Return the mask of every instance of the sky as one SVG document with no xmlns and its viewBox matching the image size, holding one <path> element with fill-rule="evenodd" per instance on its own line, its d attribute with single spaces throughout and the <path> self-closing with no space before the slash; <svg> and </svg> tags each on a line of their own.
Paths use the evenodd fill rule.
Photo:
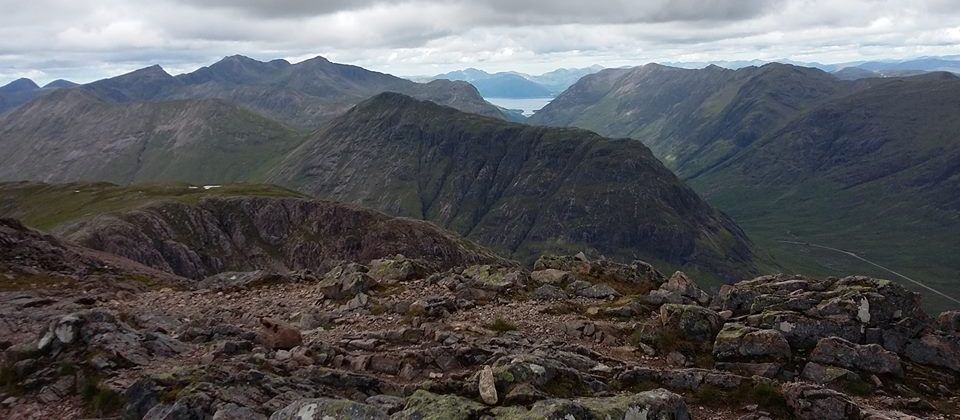
<svg viewBox="0 0 960 420">
<path fill-rule="evenodd" d="M 650 62 L 698 62 L 724 60 L 783 59 L 828 63 L 960 54 L 960 0 L 563 0 L 541 1 L 503 0 L 61 0 L 0 0 L 0 85 L 23 76 L 44 84 L 59 77 L 83 83 L 159 63 L 171 74 L 185 73 L 236 53 L 263 60 L 282 58 L 295 62 L 320 55 L 334 61 L 399 75 L 431 75 L 472 66 L 492 72 L 512 70 L 536 74 L 562 67 L 641 65 Z"/>
</svg>

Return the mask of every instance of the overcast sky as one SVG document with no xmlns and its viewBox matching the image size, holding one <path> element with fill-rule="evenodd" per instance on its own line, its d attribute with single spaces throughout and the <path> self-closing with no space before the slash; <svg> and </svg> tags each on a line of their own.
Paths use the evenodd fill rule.
<svg viewBox="0 0 960 420">
<path fill-rule="evenodd" d="M 0 84 L 24 76 L 43 83 L 60 77 L 84 83 L 158 63 L 174 74 L 190 71 L 228 55 L 243 54 L 259 59 L 285 58 L 293 62 L 319 55 L 336 61 L 400 75 L 428 75 L 472 66 L 490 71 L 515 70 L 539 74 L 559 67 L 638 65 L 653 61 L 665 62 L 786 58 L 831 63 L 868 59 L 960 54 L 960 0 L 563 0 L 541 1 L 505 0 L 107 0 L 0 0 Z"/>
</svg>

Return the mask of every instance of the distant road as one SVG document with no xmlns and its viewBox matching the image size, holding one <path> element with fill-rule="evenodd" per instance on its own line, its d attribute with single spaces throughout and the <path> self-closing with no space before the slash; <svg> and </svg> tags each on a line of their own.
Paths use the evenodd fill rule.
<svg viewBox="0 0 960 420">
<path fill-rule="evenodd" d="M 828 250 L 844 254 L 860 260 L 897 276 L 945 298 L 960 305 L 960 300 L 957 299 L 931 287 L 923 283 L 891 269 L 869 260 L 853 252 L 813 243 L 784 240 L 777 240 L 777 242 L 796 245 L 814 247 Z"/>
</svg>

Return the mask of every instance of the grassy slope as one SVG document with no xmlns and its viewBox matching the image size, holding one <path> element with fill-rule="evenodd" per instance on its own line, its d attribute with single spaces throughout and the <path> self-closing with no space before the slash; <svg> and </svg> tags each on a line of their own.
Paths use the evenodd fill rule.
<svg viewBox="0 0 960 420">
<path fill-rule="evenodd" d="M 122 186 L 106 183 L 81 183 L 53 184 L 20 182 L 18 183 L 0 183 L 0 217 L 11 217 L 20 219 L 26 224 L 39 230 L 50 231 L 69 223 L 100 214 L 130 209 L 162 201 L 173 200 L 188 203 L 193 203 L 208 197 L 256 196 L 271 197 L 305 197 L 293 191 L 270 185 L 240 184 L 224 185 L 217 188 L 205 189 L 201 187 L 184 184 L 168 185 L 144 185 Z"/>
</svg>

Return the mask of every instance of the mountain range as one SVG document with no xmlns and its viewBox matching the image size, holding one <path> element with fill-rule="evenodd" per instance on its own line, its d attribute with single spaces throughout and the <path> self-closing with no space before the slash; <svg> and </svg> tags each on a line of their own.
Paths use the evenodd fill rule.
<svg viewBox="0 0 960 420">
<path fill-rule="evenodd" d="M 637 142 L 608 140 L 584 130 L 532 127 L 508 122 L 466 82 L 437 81 L 420 84 L 318 59 L 294 65 L 279 61 L 263 62 L 232 56 L 218 63 L 175 78 L 156 66 L 85 85 L 52 91 L 0 116 L 0 181 L 110 182 L 122 185 L 179 182 L 206 186 L 240 182 L 278 184 L 321 198 L 360 205 L 393 215 L 427 220 L 529 265 L 543 252 L 585 252 L 623 260 L 642 259 L 703 273 L 706 279 L 729 281 L 757 272 L 750 243 L 736 224 L 701 200 Z M 396 82 L 400 92 L 383 93 L 363 100 L 339 116 L 325 116 L 371 92 L 386 88 Z M 323 105 L 316 108 L 290 107 L 285 97 Z M 412 88 L 434 100 L 425 102 L 402 93 Z M 477 114 L 472 104 L 492 112 Z M 436 103 L 456 103 L 460 109 Z"/>
<path fill-rule="evenodd" d="M 675 68 L 654 64 L 628 69 L 609 69 L 582 79 L 529 120 L 534 124 L 583 127 L 607 136 L 636 138 L 647 144 L 664 163 L 712 203 L 732 216 L 776 264 L 789 270 L 826 275 L 863 271 L 898 278 L 944 306 L 956 303 L 911 281 L 916 281 L 948 293 L 960 274 L 960 261 L 951 254 L 960 247 L 960 205 L 957 201 L 960 171 L 955 158 L 960 151 L 960 129 L 953 122 L 960 105 L 956 100 L 960 81 L 953 73 L 931 73 L 905 78 L 870 78 L 847 82 L 821 70 L 777 63 L 731 70 L 713 66 L 697 70 Z"/>
</svg>

